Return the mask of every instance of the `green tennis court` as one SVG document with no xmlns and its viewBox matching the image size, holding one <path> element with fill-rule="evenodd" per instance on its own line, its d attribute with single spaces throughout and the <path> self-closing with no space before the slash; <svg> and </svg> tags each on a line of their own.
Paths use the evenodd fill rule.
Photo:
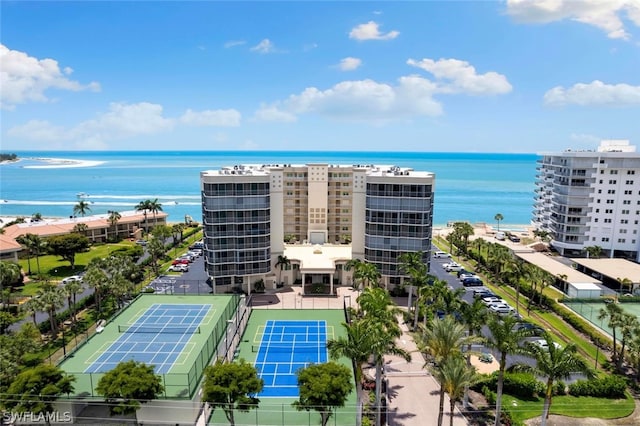
<svg viewBox="0 0 640 426">
<path fill-rule="evenodd" d="M 578 314 L 597 327 L 601 329 L 610 335 L 612 334 L 612 330 L 608 326 L 608 319 L 599 320 L 598 317 L 601 309 L 606 308 L 606 303 L 597 301 L 578 301 L 574 302 L 565 300 L 565 304 Z M 620 307 L 626 312 L 636 316 L 636 317 L 640 318 L 640 303 L 632 302 L 622 302 L 617 305 Z"/>
<path fill-rule="evenodd" d="M 101 377 L 121 361 L 136 360 L 156 367 L 156 372 L 161 376 L 165 389 L 165 398 L 191 398 L 198 387 L 204 369 L 218 350 L 220 341 L 224 338 L 228 320 L 233 317 L 238 304 L 239 297 L 228 295 L 191 296 L 156 295 L 143 294 L 104 327 L 103 331 L 94 335 L 83 345 L 73 352 L 60 364 L 60 368 L 76 377 L 75 390 L 77 396 L 96 396 L 95 389 Z"/>
<path fill-rule="evenodd" d="M 345 319 L 343 310 L 269 310 L 253 309 L 235 357 L 244 359 L 259 367 L 263 371 L 265 383 L 269 380 L 269 389 L 259 395 L 260 401 L 258 408 L 247 413 L 236 411 L 235 416 L 236 424 L 265 426 L 274 425 L 312 425 L 320 423 L 320 415 L 315 411 L 296 411 L 292 404 L 297 398 L 283 395 L 291 395 L 288 380 L 275 380 L 273 372 L 264 369 L 265 360 L 270 361 L 269 357 L 279 355 L 266 355 L 265 349 L 272 345 L 290 344 L 295 354 L 295 347 L 300 346 L 292 342 L 309 341 L 309 324 L 322 324 L 323 330 L 321 337 L 313 336 L 314 344 L 318 350 L 316 341 L 347 335 L 341 324 Z M 353 377 L 354 390 L 343 408 L 337 410 L 329 421 L 329 425 L 348 425 L 356 423 L 357 400 L 355 378 Z M 229 425 L 222 410 L 215 410 L 209 420 L 209 425 Z M 351 359 L 343 358 L 337 361 L 352 369 Z M 278 361 L 290 367 L 298 364 L 294 361 Z M 285 334 L 276 338 L 274 334 L 286 330 Z M 279 383 L 284 385 L 282 390 L 275 389 Z M 307 335 L 303 338 L 294 336 L 295 334 Z M 300 349 L 299 353 L 306 355 L 306 351 Z M 319 363 L 323 358 L 319 357 L 314 360 Z M 275 354 L 279 354 L 279 347 L 275 349 Z M 274 326 L 283 328 L 278 330 Z M 287 376 L 281 372 L 282 377 Z M 301 343 L 301 348 L 305 345 Z"/>
</svg>

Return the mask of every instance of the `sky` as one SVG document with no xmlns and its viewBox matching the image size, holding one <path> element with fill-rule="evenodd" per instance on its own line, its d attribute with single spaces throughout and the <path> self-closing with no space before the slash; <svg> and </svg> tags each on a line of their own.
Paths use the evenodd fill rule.
<svg viewBox="0 0 640 426">
<path fill-rule="evenodd" d="M 595 149 L 601 139 L 625 139 L 640 146 L 640 0 L 382 1 L 233 1 L 38 2 L 0 1 L 0 150 L 5 153 L 26 150 L 194 150 L 484 152 L 532 153 L 570 149 Z"/>
</svg>

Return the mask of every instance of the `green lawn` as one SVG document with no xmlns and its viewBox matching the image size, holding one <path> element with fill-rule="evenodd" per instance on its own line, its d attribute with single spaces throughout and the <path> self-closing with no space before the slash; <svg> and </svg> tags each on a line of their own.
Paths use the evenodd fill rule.
<svg viewBox="0 0 640 426">
<path fill-rule="evenodd" d="M 30 259 L 32 275 L 38 275 L 38 269 L 37 263 L 39 261 L 40 271 L 41 274 L 50 276 L 52 280 L 60 280 L 68 276 L 77 274 L 85 269 L 91 259 L 96 257 L 100 258 L 107 257 L 110 253 L 123 247 L 135 246 L 135 242 L 123 241 L 116 244 L 107 244 L 93 245 L 87 252 L 78 253 L 75 257 L 75 267 L 72 269 L 69 262 L 56 255 L 44 255 L 39 257 L 37 261 L 35 257 Z M 25 271 L 29 270 L 29 262 L 26 258 L 19 261 L 20 267 Z"/>
<path fill-rule="evenodd" d="M 588 417 L 606 419 L 624 418 L 632 414 L 635 408 L 635 401 L 629 396 L 625 399 L 612 399 L 588 397 L 577 397 L 567 395 L 553 397 L 550 413 L 553 414 L 566 416 L 576 418 L 584 418 Z M 524 400 L 513 397 L 509 395 L 504 395 L 503 400 L 503 407 L 509 410 L 515 423 L 521 423 L 528 419 L 541 416 L 543 408 L 544 399 L 540 398 L 536 400 Z"/>
</svg>

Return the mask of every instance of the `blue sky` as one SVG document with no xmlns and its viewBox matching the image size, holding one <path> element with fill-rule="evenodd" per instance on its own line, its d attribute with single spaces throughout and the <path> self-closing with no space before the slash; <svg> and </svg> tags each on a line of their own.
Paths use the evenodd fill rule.
<svg viewBox="0 0 640 426">
<path fill-rule="evenodd" d="M 188 2 L 1 2 L 0 80 L 1 151 L 40 150 L 332 150 L 492 152 L 532 152 L 595 148 L 601 139 L 627 139 L 640 146 L 640 0 L 575 1 L 555 0 L 511 0 L 496 2 L 366 2 L 284 2 L 210 1 Z"/>
</svg>

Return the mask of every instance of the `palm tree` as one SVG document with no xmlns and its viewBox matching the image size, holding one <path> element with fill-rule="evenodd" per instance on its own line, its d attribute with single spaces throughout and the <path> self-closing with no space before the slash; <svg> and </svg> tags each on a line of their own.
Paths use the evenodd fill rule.
<svg viewBox="0 0 640 426">
<path fill-rule="evenodd" d="M 527 349 L 520 346 L 523 338 L 532 335 L 532 331 L 528 330 L 515 330 L 517 319 L 512 316 L 506 316 L 502 318 L 492 314 L 487 324 L 490 332 L 490 336 L 485 338 L 485 346 L 496 350 L 500 353 L 496 401 L 496 406 L 495 425 L 500 426 L 501 418 L 501 409 L 504 378 L 504 374 L 506 367 L 506 359 L 507 355 L 516 354 L 527 354 Z"/>
<path fill-rule="evenodd" d="M 486 322 L 488 315 L 488 310 L 485 304 L 479 299 L 473 299 L 473 303 L 462 303 L 460 307 L 460 317 L 463 324 L 467 327 L 468 335 L 480 337 L 482 327 Z M 471 343 L 469 343 L 467 349 L 467 365 L 471 367 Z M 467 408 L 469 399 L 468 390 L 468 386 L 465 392 L 463 405 Z"/>
<path fill-rule="evenodd" d="M 37 329 L 38 325 L 36 316 L 38 312 L 45 312 L 46 310 L 42 302 L 39 297 L 32 297 L 29 299 L 21 305 L 20 304 L 20 309 L 24 312 L 28 313 L 32 318 L 34 325 Z"/>
<path fill-rule="evenodd" d="M 89 228 L 85 223 L 78 223 L 73 227 L 72 232 L 80 234 L 85 236 Z"/>
<path fill-rule="evenodd" d="M 536 366 L 532 368 L 531 366 L 518 366 L 514 369 L 532 371 L 537 375 L 546 377 L 546 383 L 545 398 L 541 420 L 541 426 L 546 426 L 550 408 L 552 402 L 553 386 L 555 381 L 559 379 L 568 379 L 572 373 L 584 373 L 588 378 L 594 375 L 583 359 L 577 355 L 577 348 L 575 344 L 570 344 L 563 348 L 556 345 L 548 334 L 545 335 L 546 347 L 535 345 L 530 345 L 527 349 L 536 361 Z"/>
<path fill-rule="evenodd" d="M 626 278 L 616 278 L 616 280 L 620 285 L 620 289 L 619 294 L 623 294 L 622 293 L 625 287 L 627 287 L 631 288 L 633 284 L 633 282 L 629 279 L 625 277 Z"/>
<path fill-rule="evenodd" d="M 33 213 L 31 219 L 32 222 L 37 222 L 42 221 L 43 217 L 41 213 L 37 212 L 35 213 Z"/>
<path fill-rule="evenodd" d="M 442 320 L 435 318 L 430 322 L 430 327 L 423 328 L 422 332 L 418 338 L 417 345 L 420 351 L 427 353 L 430 360 L 437 366 L 452 358 L 461 357 L 463 345 L 468 345 L 477 340 L 475 337 L 467 336 L 464 326 L 456 321 L 452 316 L 446 316 Z M 439 405 L 438 425 L 442 425 L 443 417 L 444 397 L 445 389 L 441 385 Z"/>
<path fill-rule="evenodd" d="M 469 237 L 474 234 L 474 228 L 467 222 L 457 222 L 453 224 L 454 228 L 454 234 L 462 241 L 463 251 L 464 253 L 468 253 L 467 252 Z"/>
<path fill-rule="evenodd" d="M 516 258 L 512 256 L 506 263 L 505 275 L 510 283 L 515 286 L 516 290 L 516 313 L 519 314 L 519 305 L 520 287 L 521 279 L 527 277 L 528 271 L 526 264 L 522 259 Z"/>
<path fill-rule="evenodd" d="M 75 215 L 79 215 L 83 217 L 89 212 L 91 211 L 90 205 L 88 202 L 81 200 L 73 207 L 73 214 Z"/>
<path fill-rule="evenodd" d="M 116 211 L 111 211 L 107 212 L 109 213 L 108 221 L 111 227 L 114 228 L 114 237 L 117 241 L 118 234 L 117 225 L 118 222 L 121 218 L 122 217 L 120 213 Z"/>
<path fill-rule="evenodd" d="M 410 312 L 412 304 L 413 290 L 414 285 L 420 285 L 428 271 L 426 265 L 422 260 L 424 255 L 422 251 L 416 252 L 406 252 L 401 254 L 398 258 L 401 264 L 400 267 L 401 271 L 409 275 L 410 279 L 409 281 L 410 285 L 407 306 L 407 310 Z M 414 310 L 414 315 L 416 315 L 417 310 Z"/>
<path fill-rule="evenodd" d="M 478 377 L 475 371 L 475 368 L 468 365 L 461 356 L 456 356 L 447 359 L 440 365 L 433 369 L 434 376 L 440 384 L 442 390 L 449 395 L 450 409 L 450 426 L 453 426 L 455 403 L 459 401 L 470 385 L 476 382 Z M 443 409 L 443 400 L 441 400 L 440 412 L 438 417 L 439 421 L 438 425 L 442 425 Z"/>
<path fill-rule="evenodd" d="M 591 246 L 585 247 L 585 251 L 587 252 L 587 257 L 590 258 L 596 258 L 596 259 L 600 257 L 603 251 L 602 247 L 595 245 L 597 246 Z"/>
<path fill-rule="evenodd" d="M 281 276 L 283 268 L 290 266 L 291 262 L 290 261 L 286 256 L 282 255 L 278 255 L 277 262 L 276 260 L 275 267 L 277 267 L 279 271 L 278 278 L 278 285 L 282 284 Z"/>
<path fill-rule="evenodd" d="M 373 319 L 372 321 L 368 321 L 366 326 L 369 330 L 370 334 L 370 349 L 375 361 L 376 371 L 376 426 L 380 426 L 381 422 L 381 399 L 382 371 L 385 355 L 395 355 L 404 358 L 407 362 L 411 362 L 411 354 L 397 346 L 396 339 L 402 335 L 397 323 L 395 328 L 386 327 L 387 325 Z"/>
<path fill-rule="evenodd" d="M 64 296 L 60 288 L 51 284 L 46 284 L 38 293 L 38 297 L 43 305 L 44 308 L 49 316 L 50 326 L 51 331 L 54 335 L 57 331 L 57 325 L 55 315 L 58 308 L 64 305 Z"/>
<path fill-rule="evenodd" d="M 32 234 L 26 233 L 28 234 L 18 236 L 15 239 L 23 248 L 27 250 L 28 271 L 27 274 L 30 275 L 32 274 L 31 264 L 31 260 L 33 253 L 33 251 L 31 245 L 31 241 L 29 237 L 29 236 L 34 234 Z"/>
<path fill-rule="evenodd" d="M 24 235 L 27 236 L 29 241 L 27 243 L 35 255 L 38 274 L 39 276 L 41 273 L 39 259 L 40 255 L 46 252 L 47 241 L 38 235 L 36 234 L 28 234 Z"/>
<path fill-rule="evenodd" d="M 157 198 L 153 200 L 148 200 L 148 210 L 152 212 L 154 221 L 154 226 L 158 225 L 157 224 L 156 219 L 156 215 L 158 212 L 163 210 L 162 208 L 162 204 L 158 202 Z"/>
<path fill-rule="evenodd" d="M 619 321 L 620 325 L 621 337 L 621 345 L 620 354 L 617 360 L 617 367 L 618 371 L 621 371 L 625 356 L 625 351 L 626 343 L 632 339 L 635 331 L 640 327 L 640 323 L 635 315 L 623 312 L 621 316 Z"/>
<path fill-rule="evenodd" d="M 497 222 L 497 231 L 500 231 L 500 223 L 503 219 L 504 221 L 504 217 L 501 213 L 497 213 L 494 217 L 494 218 Z"/>
<path fill-rule="evenodd" d="M 21 274 L 21 270 L 19 265 L 13 262 L 4 261 L 0 261 L 0 306 L 3 310 L 8 304 L 8 295 L 10 294 L 12 285 L 13 285 L 19 281 Z"/>
<path fill-rule="evenodd" d="M 144 216 L 144 224 L 145 234 L 148 233 L 148 217 L 147 217 L 149 209 L 150 204 L 150 200 L 145 200 L 140 202 L 135 206 L 135 210 L 138 211 L 142 211 Z"/>
<path fill-rule="evenodd" d="M 356 383 L 359 385 L 362 381 L 362 364 L 367 361 L 371 353 L 371 342 L 370 344 L 371 331 L 368 326 L 364 321 L 355 321 L 350 324 L 342 323 L 346 331 L 346 336 L 341 336 L 327 341 L 327 348 L 331 357 L 335 359 L 342 357 L 346 357 L 353 360 L 354 364 L 356 365 L 355 374 Z"/>
<path fill-rule="evenodd" d="M 612 331 L 613 348 L 612 353 L 612 362 L 615 362 L 617 359 L 617 347 L 616 332 L 617 328 L 620 323 L 620 318 L 623 314 L 622 308 L 617 304 L 613 303 L 605 304 L 605 307 L 600 309 L 597 319 L 601 321 L 608 318 L 608 326 Z"/>
<path fill-rule="evenodd" d="M 84 289 L 82 282 L 78 281 L 69 281 L 62 287 L 62 291 L 64 295 L 67 299 L 68 306 L 72 314 L 72 318 L 74 323 L 77 321 L 76 314 L 76 298 L 77 294 L 81 293 Z"/>
<path fill-rule="evenodd" d="M 353 275 L 354 283 L 360 282 L 364 288 L 372 287 L 374 284 L 377 286 L 381 277 L 381 275 L 378 269 L 375 264 L 366 262 L 360 262 L 355 265 Z"/>
</svg>

